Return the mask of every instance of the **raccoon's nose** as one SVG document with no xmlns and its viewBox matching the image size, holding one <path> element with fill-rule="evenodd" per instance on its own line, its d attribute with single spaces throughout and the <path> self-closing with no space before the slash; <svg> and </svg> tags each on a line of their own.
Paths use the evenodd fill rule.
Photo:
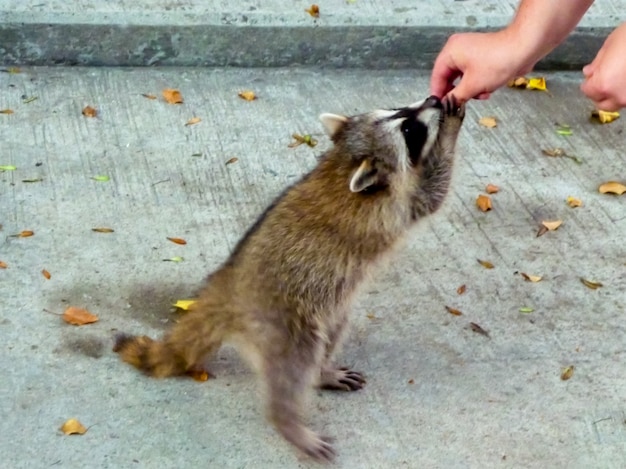
<svg viewBox="0 0 626 469">
<path fill-rule="evenodd" d="M 441 109 L 442 105 L 441 101 L 438 97 L 433 95 L 433 96 L 428 97 L 424 102 L 422 107 L 425 108 L 432 108 Z"/>
</svg>

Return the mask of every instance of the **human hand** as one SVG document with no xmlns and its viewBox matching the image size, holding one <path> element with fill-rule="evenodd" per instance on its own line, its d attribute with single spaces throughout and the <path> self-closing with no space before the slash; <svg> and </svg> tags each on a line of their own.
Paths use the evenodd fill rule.
<svg viewBox="0 0 626 469">
<path fill-rule="evenodd" d="M 513 77 L 523 75 L 531 71 L 535 63 L 525 58 L 522 45 L 507 29 L 491 33 L 463 33 L 451 35 L 435 61 L 431 77 L 430 94 L 442 98 L 453 90 L 454 97 L 462 104 L 472 98 L 487 99 L 493 91 L 504 85 Z M 454 81 L 460 77 L 459 83 L 455 86 Z"/>
<path fill-rule="evenodd" d="M 581 86 L 581 91 L 594 102 L 597 109 L 608 111 L 616 111 L 626 106 L 626 23 L 623 23 L 608 36 L 592 63 L 583 68 L 584 80 Z"/>
</svg>

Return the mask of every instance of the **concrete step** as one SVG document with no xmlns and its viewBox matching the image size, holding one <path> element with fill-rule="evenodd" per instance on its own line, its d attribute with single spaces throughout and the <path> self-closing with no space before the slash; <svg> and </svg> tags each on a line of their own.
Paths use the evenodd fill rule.
<svg viewBox="0 0 626 469">
<path fill-rule="evenodd" d="M 376 69 L 430 67 L 446 38 L 456 31 L 480 31 L 503 27 L 513 15 L 516 2 L 431 0 L 319 0 L 319 17 L 315 18 L 305 11 L 312 4 L 307 0 L 288 1 L 278 0 L 131 0 L 0 0 L 0 62 L 5 65 L 86 65 L 139 66 L 154 65 L 272 67 L 297 65 L 335 67 L 359 67 Z M 590 61 L 606 36 L 624 17 L 626 0 L 596 2 L 571 37 L 543 62 L 541 66 L 557 69 L 575 69 Z"/>
</svg>

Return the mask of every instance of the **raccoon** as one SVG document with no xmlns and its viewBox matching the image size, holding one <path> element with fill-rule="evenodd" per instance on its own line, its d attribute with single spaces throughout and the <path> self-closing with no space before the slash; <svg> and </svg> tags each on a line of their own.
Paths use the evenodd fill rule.
<svg viewBox="0 0 626 469">
<path fill-rule="evenodd" d="M 305 425 L 303 410 L 313 387 L 347 391 L 359 390 L 367 383 L 363 373 L 334 365 L 332 359 L 346 331 L 351 302 L 368 275 L 420 219 L 436 211 L 441 205 L 448 190 L 452 172 L 456 140 L 464 118 L 464 108 L 451 98 L 439 99 L 433 96 L 404 108 L 377 111 L 349 117 L 323 113 L 320 118 L 334 146 L 322 156 L 315 168 L 276 199 L 242 238 L 224 264 L 209 276 L 193 308 L 159 342 L 144 336 L 118 335 L 114 349 L 124 360 L 151 376 L 162 377 L 183 374 L 202 365 L 225 342 L 232 344 L 262 379 L 265 390 L 268 418 L 283 437 L 307 455 L 319 461 L 330 461 L 336 455 L 329 438 L 317 434 Z"/>
</svg>

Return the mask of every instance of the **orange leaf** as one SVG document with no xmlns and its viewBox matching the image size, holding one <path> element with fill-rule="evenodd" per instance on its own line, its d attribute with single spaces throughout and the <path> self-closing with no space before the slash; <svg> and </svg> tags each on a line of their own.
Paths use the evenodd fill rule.
<svg viewBox="0 0 626 469">
<path fill-rule="evenodd" d="M 0 268 L 5 269 L 9 266 L 3 261 L 0 261 Z"/>
<path fill-rule="evenodd" d="M 568 196 L 566 200 L 568 205 L 573 208 L 580 207 L 583 205 L 582 201 L 579 199 L 572 196 Z"/>
<path fill-rule="evenodd" d="M 476 202 L 476 204 L 479 209 L 484 212 L 491 210 L 492 208 L 491 200 L 489 196 L 482 194 L 481 194 L 477 197 Z"/>
<path fill-rule="evenodd" d="M 182 104 L 183 102 L 182 94 L 178 90 L 172 89 L 165 89 L 161 92 L 166 102 L 170 104 Z"/>
<path fill-rule="evenodd" d="M 42 270 L 42 275 L 47 279 L 49 280 L 51 278 L 51 274 L 45 269 Z"/>
<path fill-rule="evenodd" d="M 487 184 L 486 188 L 485 189 L 488 194 L 493 194 L 499 192 L 499 187 L 495 185 L 491 184 Z"/>
<path fill-rule="evenodd" d="M 185 123 L 185 126 L 190 126 L 198 123 L 201 122 L 201 118 L 197 117 L 193 117 Z"/>
<path fill-rule="evenodd" d="M 315 18 L 319 18 L 319 14 L 320 14 L 319 10 L 319 6 L 317 4 L 313 4 L 307 9 L 305 9 L 305 11 Z"/>
<path fill-rule="evenodd" d="M 76 434 L 83 434 L 87 432 L 87 428 L 82 425 L 77 419 L 69 419 L 59 428 L 63 433 L 67 435 Z"/>
<path fill-rule="evenodd" d="M 179 238 L 167 237 L 168 240 L 176 244 L 183 245 L 187 244 L 186 240 Z"/>
<path fill-rule="evenodd" d="M 90 106 L 86 106 L 82 111 L 82 113 L 85 117 L 89 117 L 93 118 L 97 116 L 97 110 L 94 108 Z"/>
<path fill-rule="evenodd" d="M 19 238 L 29 237 L 33 236 L 35 234 L 33 231 L 29 230 L 24 230 L 17 234 L 11 235 L 9 236 L 11 237 L 21 237 Z"/>
<path fill-rule="evenodd" d="M 611 194 L 622 195 L 626 190 L 626 186 L 618 182 L 613 181 L 609 181 L 601 185 L 598 189 L 600 193 L 604 194 L 608 193 Z"/>
<path fill-rule="evenodd" d="M 65 311 L 62 316 L 63 320 L 70 324 L 77 325 L 78 326 L 96 322 L 100 319 L 95 315 L 84 309 L 76 307 L 70 306 Z"/>
<path fill-rule="evenodd" d="M 465 293 L 466 291 L 466 285 L 464 284 L 457 288 L 457 294 L 461 295 Z"/>
<path fill-rule="evenodd" d="M 445 306 L 446 310 L 450 313 L 456 316 L 460 316 L 463 314 L 460 310 L 447 306 Z"/>
<path fill-rule="evenodd" d="M 245 90 L 238 93 L 238 96 L 243 99 L 247 101 L 252 101 L 256 99 L 257 99 L 256 95 L 253 91 L 249 90 Z"/>
<path fill-rule="evenodd" d="M 191 369 L 186 372 L 186 375 L 192 378 L 196 381 L 202 382 L 206 381 L 211 378 L 215 378 L 214 377 L 211 373 L 206 370 L 202 369 Z"/>
</svg>

